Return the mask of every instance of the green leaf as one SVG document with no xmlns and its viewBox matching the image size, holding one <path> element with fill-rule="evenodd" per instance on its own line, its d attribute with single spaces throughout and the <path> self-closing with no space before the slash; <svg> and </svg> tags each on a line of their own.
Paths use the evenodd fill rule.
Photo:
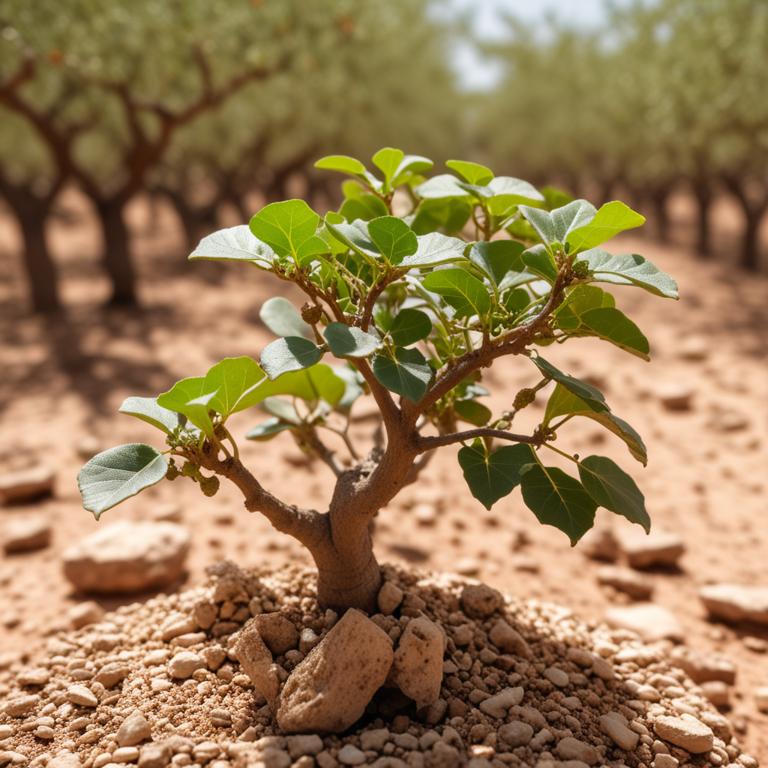
<svg viewBox="0 0 768 768">
<path fill-rule="evenodd" d="M 407 308 L 401 310 L 394 319 L 389 330 L 389 335 L 396 346 L 406 347 L 430 335 L 432 328 L 432 321 L 427 314 L 417 309 Z"/>
<path fill-rule="evenodd" d="M 465 400 L 459 400 L 454 403 L 454 411 L 462 420 L 479 427 L 486 425 L 491 419 L 492 414 L 489 408 L 475 400 L 467 399 Z"/>
<path fill-rule="evenodd" d="M 459 316 L 469 316 L 476 315 L 482 318 L 490 311 L 491 303 L 488 290 L 482 282 L 462 268 L 447 268 L 432 272 L 425 276 L 422 283 L 427 290 L 440 295 L 454 308 Z"/>
<path fill-rule="evenodd" d="M 486 452 L 484 444 L 477 440 L 473 445 L 461 448 L 458 453 L 458 459 L 468 486 L 473 496 L 490 510 L 494 503 L 511 492 L 522 480 L 521 470 L 535 460 L 532 450 L 526 443 L 502 447 L 490 453 Z"/>
<path fill-rule="evenodd" d="M 417 237 L 418 245 L 416 252 L 412 255 L 406 256 L 400 263 L 400 267 L 422 267 L 435 266 L 463 259 L 467 244 L 462 240 L 435 232 Z"/>
<path fill-rule="evenodd" d="M 523 244 L 510 240 L 497 240 L 488 242 L 478 242 L 472 245 L 468 255 L 470 260 L 484 271 L 491 281 L 498 286 L 506 274 L 511 271 L 521 271 L 524 266 L 522 256 Z"/>
<path fill-rule="evenodd" d="M 537 462 L 528 467 L 522 477 L 521 488 L 524 501 L 542 524 L 554 526 L 567 534 L 573 546 L 593 526 L 597 504 L 581 483 L 557 467 L 546 467 Z"/>
<path fill-rule="evenodd" d="M 399 168 L 405 157 L 403 151 L 398 149 L 386 147 L 381 149 L 374 154 L 372 158 L 372 163 L 384 174 L 384 189 L 389 192 L 392 188 L 392 182 L 396 176 Z"/>
<path fill-rule="evenodd" d="M 203 238 L 195 249 L 189 256 L 190 260 L 202 259 L 213 260 L 230 260 L 250 262 L 263 269 L 271 269 L 276 257 L 275 251 L 266 243 L 254 236 L 248 225 L 240 225 L 217 231 Z"/>
<path fill-rule="evenodd" d="M 378 251 L 375 244 L 371 240 L 368 230 L 368 223 L 361 220 L 357 220 L 351 223 L 337 222 L 330 220 L 329 216 L 326 216 L 325 223 L 327 228 L 332 235 L 342 243 L 360 255 L 367 259 L 376 259 L 378 255 Z"/>
<path fill-rule="evenodd" d="M 488 186 L 492 194 L 486 204 L 489 211 L 495 216 L 504 217 L 508 216 L 512 213 L 514 208 L 523 203 L 537 205 L 545 200 L 543 195 L 528 182 L 512 177 L 496 177 L 489 182 Z"/>
<path fill-rule="evenodd" d="M 323 334 L 332 353 L 338 357 L 365 357 L 373 353 L 380 345 L 380 341 L 377 337 L 354 326 L 348 326 L 342 323 L 335 322 L 328 325 Z"/>
<path fill-rule="evenodd" d="M 268 441 L 282 432 L 293 429 L 293 425 L 284 422 L 277 418 L 270 418 L 259 424 L 254 427 L 246 433 L 245 438 L 250 440 L 259 441 Z"/>
<path fill-rule="evenodd" d="M 206 389 L 207 384 L 206 377 L 189 377 L 179 381 L 168 391 L 159 395 L 157 401 L 160 406 L 184 415 L 189 421 L 209 436 L 213 433 L 213 427 L 209 411 L 212 410 L 209 404 L 216 394 L 215 390 Z"/>
<path fill-rule="evenodd" d="M 422 353 L 417 349 L 407 349 L 400 347 L 395 347 L 394 359 L 380 354 L 373 361 L 373 371 L 378 381 L 389 390 L 414 402 L 418 402 L 426 392 L 432 378 L 433 372 Z"/>
<path fill-rule="evenodd" d="M 298 264 L 304 264 L 314 255 L 327 252 L 328 248 L 323 240 L 316 235 L 320 218 L 305 201 L 295 199 L 269 204 L 253 216 L 250 222 L 250 228 L 254 235 L 262 240 L 281 256 L 291 256 Z"/>
<path fill-rule="evenodd" d="M 597 212 L 593 205 L 584 200 L 576 200 L 550 212 L 544 210 L 523 205 L 519 206 L 520 211 L 536 231 L 544 244 L 560 243 L 565 244 L 567 240 L 569 233 L 587 224 L 593 220 Z"/>
<path fill-rule="evenodd" d="M 337 405 L 345 394 L 346 385 L 344 380 L 336 371 L 326 364 L 318 363 L 308 368 L 289 372 L 272 381 L 266 381 L 259 386 L 256 393 L 259 397 L 259 402 L 269 397 L 283 395 L 290 395 L 309 402 L 314 402 L 322 400 L 333 406 Z"/>
<path fill-rule="evenodd" d="M 372 194 L 364 194 L 359 196 L 347 198 L 341 206 L 339 212 L 349 223 L 359 219 L 366 221 L 389 214 L 386 204 L 378 197 Z"/>
<path fill-rule="evenodd" d="M 423 173 L 431 168 L 435 163 L 428 158 L 418 155 L 405 155 L 396 170 L 392 182 L 392 188 L 396 187 L 410 180 L 414 175 Z"/>
<path fill-rule="evenodd" d="M 590 456 L 579 462 L 579 473 L 582 484 L 598 505 L 622 516 L 634 523 L 641 525 L 648 534 L 650 531 L 651 521 L 646 509 L 644 496 L 633 479 L 608 457 Z"/>
<path fill-rule="evenodd" d="M 545 410 L 544 424 L 548 425 L 556 417 L 569 415 L 585 417 L 592 419 L 624 441 L 631 455 L 643 465 L 647 464 L 647 451 L 641 437 L 631 425 L 608 410 L 594 411 L 587 402 L 558 384 L 549 399 Z"/>
<path fill-rule="evenodd" d="M 464 198 L 470 197 L 470 193 L 464 188 L 460 184 L 459 180 L 451 174 L 440 174 L 429 179 L 422 184 L 415 188 L 414 192 L 419 197 L 423 199 Z"/>
<path fill-rule="evenodd" d="M 400 263 L 404 257 L 417 253 L 418 243 L 416 235 L 404 221 L 394 216 L 382 216 L 368 222 L 368 233 L 371 240 L 378 250 L 390 264 L 395 265 Z"/>
<path fill-rule="evenodd" d="M 98 520 L 103 512 L 157 483 L 165 477 L 168 467 L 167 459 L 152 446 L 134 443 L 111 448 L 98 454 L 85 464 L 78 474 L 77 481 L 85 509 L 93 513 L 94 517 Z"/>
<path fill-rule="evenodd" d="M 424 199 L 420 202 L 415 215 L 410 222 L 411 229 L 418 235 L 422 235 L 440 230 L 444 234 L 455 234 L 461 232 L 472 212 L 472 206 L 468 200 L 459 198 L 437 198 L 435 199 Z"/>
<path fill-rule="evenodd" d="M 312 338 L 312 329 L 302 318 L 300 313 L 289 300 L 282 297 L 273 297 L 264 302 L 259 312 L 259 317 L 269 330 L 277 336 L 300 336 Z"/>
<path fill-rule="evenodd" d="M 527 270 L 543 278 L 550 283 L 554 283 L 557 275 L 557 268 L 554 260 L 552 256 L 542 244 L 537 244 L 524 251 L 521 256 L 523 263 Z"/>
<path fill-rule="evenodd" d="M 233 413 L 241 411 L 252 406 L 261 399 L 256 390 L 260 384 L 266 380 L 266 374 L 258 364 L 252 358 L 245 356 L 233 358 L 226 358 L 210 368 L 205 377 L 203 387 L 205 391 L 216 393 L 207 405 L 225 419 Z"/>
<path fill-rule="evenodd" d="M 269 378 L 273 381 L 285 373 L 310 367 L 319 361 L 322 356 L 322 350 L 311 341 L 302 337 L 291 336 L 278 339 L 266 346 L 261 354 L 260 363 Z"/>
<path fill-rule="evenodd" d="M 345 155 L 330 155 L 322 158 L 315 162 L 314 167 L 323 170 L 330 170 L 357 176 L 364 176 L 367 170 L 364 164 L 355 158 Z"/>
<path fill-rule="evenodd" d="M 447 160 L 446 166 L 460 175 L 464 180 L 473 185 L 485 185 L 494 178 L 493 172 L 487 166 L 472 162 L 457 160 Z"/>
<path fill-rule="evenodd" d="M 178 413 L 158 405 L 156 398 L 146 397 L 127 397 L 119 408 L 119 412 L 131 415 L 146 422 L 168 434 L 174 431 L 180 424 Z"/>
<path fill-rule="evenodd" d="M 582 263 L 586 264 L 592 274 L 592 280 L 600 282 L 622 285 L 634 285 L 660 296 L 675 299 L 679 299 L 678 286 L 674 280 L 640 255 L 634 254 L 614 255 L 598 248 L 583 251 L 575 260 L 575 264 Z"/>
<path fill-rule="evenodd" d="M 564 373 L 543 358 L 537 355 L 531 358 L 544 376 L 555 381 L 567 390 L 584 401 L 590 409 L 596 412 L 610 411 L 605 401 L 603 394 L 595 387 L 581 380 Z"/>
<path fill-rule="evenodd" d="M 605 242 L 621 232 L 641 226 L 645 223 L 645 217 L 634 211 L 623 203 L 619 201 L 612 201 L 601 206 L 592 221 L 585 225 L 570 231 L 566 241 L 570 248 L 570 253 L 577 253 L 597 246 Z"/>
<path fill-rule="evenodd" d="M 605 340 L 609 341 L 622 349 L 649 361 L 649 342 L 640 330 L 637 325 L 619 310 L 612 307 L 602 307 L 589 310 L 580 315 L 582 326 L 594 334 Z"/>
</svg>

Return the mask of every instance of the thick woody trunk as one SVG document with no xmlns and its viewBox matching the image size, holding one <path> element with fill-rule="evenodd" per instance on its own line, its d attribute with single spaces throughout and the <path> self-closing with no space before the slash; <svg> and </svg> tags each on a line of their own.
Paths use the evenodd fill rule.
<svg viewBox="0 0 768 768">
<path fill-rule="evenodd" d="M 367 543 L 356 551 L 338 550 L 330 550 L 315 560 L 318 572 L 318 600 L 321 606 L 341 611 L 351 608 L 356 608 L 369 613 L 374 612 L 377 604 L 377 597 L 382 580 L 380 567 L 373 552 L 372 544 L 369 538 Z"/>
<path fill-rule="evenodd" d="M 369 613 L 375 609 L 381 578 L 380 568 L 374 554 L 371 533 L 371 522 L 354 507 L 345 505 L 335 505 L 327 515 L 325 533 L 319 545 L 311 548 L 318 572 L 318 600 L 323 607 L 344 610 L 353 607 Z"/>
</svg>

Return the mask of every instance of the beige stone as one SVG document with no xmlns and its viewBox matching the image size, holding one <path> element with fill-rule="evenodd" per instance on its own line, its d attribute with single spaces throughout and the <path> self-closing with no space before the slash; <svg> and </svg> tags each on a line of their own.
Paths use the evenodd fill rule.
<svg viewBox="0 0 768 768">
<path fill-rule="evenodd" d="M 658 737 L 693 754 L 708 752 L 712 749 L 714 742 L 714 735 L 712 729 L 691 715 L 684 714 L 680 717 L 662 716 L 654 722 L 654 731 Z"/>
<path fill-rule="evenodd" d="M 389 681 L 396 686 L 407 696 L 416 702 L 418 709 L 432 704 L 439 698 L 442 680 L 444 645 L 444 635 L 437 625 L 425 617 L 411 619 L 401 637 L 395 654 Z"/>
<path fill-rule="evenodd" d="M 699 595 L 705 607 L 712 618 L 735 623 L 745 621 L 768 625 L 768 586 L 748 586 L 732 584 L 715 584 L 703 587 L 700 591 Z"/>
<path fill-rule="evenodd" d="M 174 582 L 181 576 L 190 544 L 190 535 L 186 529 L 173 523 L 160 523 L 120 521 L 99 529 L 64 552 L 64 574 L 75 587 L 83 592 L 106 593 L 131 593 L 166 586 Z"/>
<path fill-rule="evenodd" d="M 253 618 L 253 622 L 257 628 L 262 639 L 273 655 L 282 655 L 287 651 L 297 647 L 299 640 L 299 632 L 291 621 L 280 612 L 271 612 L 257 615 Z"/>
<path fill-rule="evenodd" d="M 238 635 L 234 648 L 238 661 L 258 692 L 262 695 L 272 709 L 274 710 L 279 690 L 279 680 L 277 667 L 273 662 L 272 654 L 264 642 L 260 634 L 255 620 L 251 620 Z"/>
<path fill-rule="evenodd" d="M 610 608 L 605 615 L 606 621 L 611 626 L 634 631 L 644 640 L 651 642 L 663 639 L 668 639 L 679 642 L 683 640 L 684 634 L 682 627 L 673 613 L 665 608 L 651 603 L 638 603 L 631 606 Z"/>
<path fill-rule="evenodd" d="M 344 615 L 302 662 L 291 672 L 281 694 L 277 717 L 280 728 L 286 733 L 307 732 L 340 732 L 347 729 L 360 718 L 375 692 L 383 684 L 392 665 L 394 655 L 391 641 L 387 634 L 358 610 L 350 609 Z"/>
</svg>

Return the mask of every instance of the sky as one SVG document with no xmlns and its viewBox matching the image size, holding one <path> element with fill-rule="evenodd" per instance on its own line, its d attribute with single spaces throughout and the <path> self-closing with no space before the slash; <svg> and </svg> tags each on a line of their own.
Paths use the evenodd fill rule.
<svg viewBox="0 0 768 768">
<path fill-rule="evenodd" d="M 503 34 L 502 16 L 510 13 L 518 16 L 521 20 L 531 22 L 544 19 L 548 14 L 552 14 L 559 20 L 570 25 L 588 27 L 598 25 L 604 17 L 604 0 L 452 0 L 454 7 L 461 12 L 469 11 L 477 34 L 487 39 L 495 39 Z M 498 74 L 495 66 L 478 55 L 470 44 L 460 46 L 456 53 L 457 57 L 456 64 L 465 87 L 476 89 L 492 88 Z"/>
</svg>

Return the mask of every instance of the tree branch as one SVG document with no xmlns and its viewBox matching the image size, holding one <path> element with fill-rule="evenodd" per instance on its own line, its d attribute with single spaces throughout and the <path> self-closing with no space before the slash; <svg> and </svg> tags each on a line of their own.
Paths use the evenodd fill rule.
<svg viewBox="0 0 768 768">
<path fill-rule="evenodd" d="M 242 492 L 246 509 L 252 512 L 259 512 L 265 516 L 276 530 L 294 537 L 311 551 L 315 550 L 324 540 L 327 535 L 327 523 L 324 515 L 314 510 L 304 510 L 285 503 L 266 490 L 239 460 L 231 457 L 220 459 L 214 445 L 207 443 L 205 447 L 197 456 L 202 467 L 233 482 Z"/>
<path fill-rule="evenodd" d="M 406 402 L 404 406 L 404 417 L 407 424 L 414 424 L 419 415 L 425 412 L 442 397 L 449 392 L 471 373 L 479 368 L 489 366 L 496 358 L 510 354 L 520 354 L 545 325 L 551 312 L 560 304 L 565 289 L 572 279 L 570 269 L 560 269 L 547 301 L 539 312 L 525 324 L 513 329 L 507 334 L 496 340 L 483 343 L 478 349 L 470 351 L 450 364 L 420 401 L 414 404 Z"/>
<path fill-rule="evenodd" d="M 533 445 L 540 445 L 543 441 L 539 435 L 521 435 L 498 429 L 488 428 L 478 428 L 464 431 L 435 436 L 424 436 L 417 439 L 416 444 L 419 454 L 444 446 L 477 438 L 494 438 L 519 443 L 525 443 Z"/>
<path fill-rule="evenodd" d="M 309 428 L 297 431 L 296 436 L 297 441 L 328 466 L 337 478 L 344 472 L 344 468 L 340 465 L 336 459 L 335 453 L 326 446 L 322 441 L 314 428 L 310 427 Z"/>
</svg>

